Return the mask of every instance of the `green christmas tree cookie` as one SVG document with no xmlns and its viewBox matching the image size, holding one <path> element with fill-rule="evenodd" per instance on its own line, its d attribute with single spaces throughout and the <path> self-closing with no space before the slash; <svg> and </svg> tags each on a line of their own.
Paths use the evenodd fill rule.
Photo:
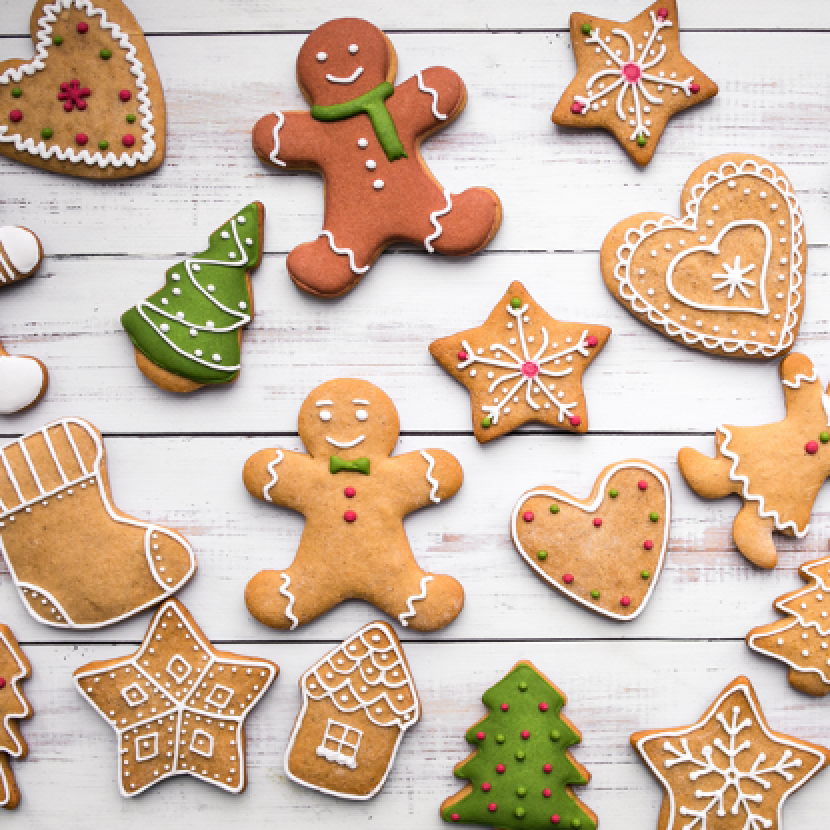
<svg viewBox="0 0 830 830">
<path fill-rule="evenodd" d="M 164 288 L 126 312 L 121 320 L 134 346 L 137 366 L 148 378 L 161 387 L 176 392 L 187 392 L 207 384 L 227 383 L 237 379 L 240 369 L 240 349 L 241 329 L 250 322 L 254 311 L 249 273 L 258 266 L 261 259 L 265 207 L 257 201 L 242 209 L 211 235 L 208 249 L 175 265 L 167 271 Z"/>
<path fill-rule="evenodd" d="M 471 782 L 441 805 L 441 816 L 447 822 L 487 825 L 502 829 L 513 828 L 558 828 L 572 830 L 595 830 L 598 818 L 572 792 L 571 785 L 585 785 L 591 775 L 571 757 L 568 748 L 580 742 L 582 736 L 560 712 L 566 701 L 565 696 L 529 662 L 520 660 L 502 680 L 485 692 L 481 699 L 491 712 L 467 731 L 466 740 L 477 748 L 470 756 L 455 767 L 454 774 Z"/>
</svg>

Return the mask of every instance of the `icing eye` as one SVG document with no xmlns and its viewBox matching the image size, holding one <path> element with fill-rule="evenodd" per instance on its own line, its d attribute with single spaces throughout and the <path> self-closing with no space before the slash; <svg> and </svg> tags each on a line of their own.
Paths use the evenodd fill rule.
<svg viewBox="0 0 830 830">
<path fill-rule="evenodd" d="M 328 56 L 326 52 L 322 51 L 321 51 L 316 54 L 316 57 L 317 61 L 321 63 L 326 61 Z"/>
<path fill-rule="evenodd" d="M 369 418 L 368 412 L 364 409 L 358 409 L 355 414 L 356 419 L 359 421 L 365 421 Z"/>
<path fill-rule="evenodd" d="M 330 421 L 332 417 L 332 413 L 328 410 L 323 410 L 319 411 L 319 417 L 321 421 L 326 422 Z"/>
<path fill-rule="evenodd" d="M 358 44 L 354 43 L 350 45 L 348 50 L 350 54 L 354 55 L 358 53 Z"/>
</svg>

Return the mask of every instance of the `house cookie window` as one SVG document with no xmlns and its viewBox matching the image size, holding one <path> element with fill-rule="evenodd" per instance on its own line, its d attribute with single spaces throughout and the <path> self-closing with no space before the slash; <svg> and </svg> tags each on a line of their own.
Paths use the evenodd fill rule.
<svg viewBox="0 0 830 830">
<path fill-rule="evenodd" d="M 329 718 L 320 746 L 316 750 L 317 755 L 335 763 L 354 769 L 357 765 L 356 758 L 363 732 L 355 728 Z"/>
</svg>

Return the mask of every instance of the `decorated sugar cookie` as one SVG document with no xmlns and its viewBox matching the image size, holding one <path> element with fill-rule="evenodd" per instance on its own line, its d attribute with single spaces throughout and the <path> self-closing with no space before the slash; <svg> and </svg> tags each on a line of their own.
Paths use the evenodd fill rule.
<svg viewBox="0 0 830 830">
<path fill-rule="evenodd" d="M 743 500 L 743 506 L 733 522 L 732 531 L 734 542 L 744 556 L 758 567 L 773 568 L 778 561 L 772 533 L 776 531 L 800 538 L 805 537 L 809 529 L 808 523 L 814 502 L 823 483 L 830 473 L 830 397 L 824 391 L 811 361 L 804 354 L 792 353 L 780 363 L 779 370 L 787 413 L 783 421 L 753 427 L 718 426 L 715 434 L 716 456 L 712 459 L 691 448 L 681 449 L 678 454 L 678 467 L 691 488 L 705 498 L 722 498 L 737 493 Z"/>
<path fill-rule="evenodd" d="M 587 407 L 582 387 L 582 375 L 604 346 L 612 330 L 600 325 L 563 322 L 550 317 L 532 298 L 520 282 L 511 284 L 504 296 L 481 326 L 434 341 L 430 346 L 430 352 L 440 365 L 468 389 L 470 394 L 474 434 L 479 442 L 484 443 L 514 430 L 528 422 L 538 422 L 579 433 L 588 432 Z"/>
<path fill-rule="evenodd" d="M 588 499 L 576 499 L 555 487 L 538 487 L 524 494 L 515 505 L 511 520 L 511 531 L 515 545 L 526 562 L 544 579 L 567 596 L 601 614 L 620 620 L 629 620 L 639 616 L 650 598 L 662 570 L 668 546 L 671 515 L 669 480 L 663 471 L 646 461 L 630 460 L 609 465 L 600 474 Z"/>
<path fill-rule="evenodd" d="M 20 682 L 31 676 L 31 665 L 8 627 L 0 623 L 0 806 L 10 811 L 19 805 L 20 795 L 11 767 L 10 759 L 21 760 L 27 756 L 28 747 L 21 734 L 18 721 L 30 717 L 32 713 L 31 706 L 20 688 Z"/>
<path fill-rule="evenodd" d="M 382 788 L 394 762 L 399 745 L 405 734 L 420 718 L 420 703 L 401 644 L 390 626 L 382 622 L 374 622 L 365 626 L 328 653 L 305 673 L 299 681 L 302 697 L 302 707 L 290 737 L 285 756 L 285 771 L 297 783 L 341 798 L 363 800 L 373 797 Z"/>
<path fill-rule="evenodd" d="M 298 430 L 309 454 L 277 449 L 263 449 L 249 458 L 242 473 L 245 486 L 254 497 L 301 512 L 306 518 L 304 533 L 292 565 L 282 570 L 262 571 L 251 579 L 244 594 L 249 611 L 260 621 L 274 628 L 291 629 L 309 622 L 348 598 L 364 599 L 398 620 L 401 626 L 434 631 L 451 623 L 463 608 L 463 589 L 453 577 L 423 571 L 416 563 L 403 527 L 403 518 L 416 509 L 440 503 L 455 494 L 462 484 L 462 470 L 456 458 L 441 449 L 425 449 L 391 457 L 399 436 L 399 418 L 393 403 L 378 387 L 359 379 L 339 379 L 326 382 L 311 392 L 300 409 Z"/>
<path fill-rule="evenodd" d="M 90 663 L 73 672 L 79 692 L 115 730 L 118 741 L 116 756 L 120 791 L 125 798 L 140 794 L 160 781 L 178 775 L 189 775 L 236 794 L 246 789 L 246 740 L 243 721 L 269 688 L 280 670 L 276 664 L 261 658 L 251 658 L 215 649 L 182 604 L 171 598 L 159 608 L 138 651 L 126 657 Z"/>
<path fill-rule="evenodd" d="M 659 0 L 626 24 L 578 13 L 572 14 L 570 20 L 571 42 L 577 64 L 577 74 L 558 103 L 552 115 L 553 122 L 565 127 L 604 128 L 611 132 L 633 160 L 643 166 L 650 161 L 670 117 L 717 94 L 718 86 L 684 57 L 679 48 L 677 7 L 675 0 Z"/>
<path fill-rule="evenodd" d="M 630 742 L 665 789 L 657 826 L 658 830 L 681 830 L 686 827 L 713 830 L 782 830 L 782 809 L 787 798 L 811 779 L 830 762 L 830 753 L 823 747 L 770 730 L 750 681 L 745 677 L 738 677 L 727 687 L 697 722 L 688 727 L 638 732 L 631 736 Z"/>
<path fill-rule="evenodd" d="M 501 222 L 501 205 L 497 195 L 487 188 L 472 188 L 455 195 L 438 183 L 420 155 L 420 141 L 452 122 L 465 108 L 467 92 L 464 83 L 454 71 L 439 66 L 425 69 L 398 86 L 393 86 L 398 62 L 391 41 L 378 29 L 366 21 L 352 18 L 330 21 L 313 30 L 302 46 L 297 60 L 297 79 L 302 93 L 311 105 L 311 112 L 275 112 L 260 119 L 253 131 L 253 147 L 260 158 L 281 170 L 307 169 L 321 173 L 325 181 L 324 227 L 317 240 L 299 245 L 288 256 L 286 264 L 291 279 L 302 289 L 320 296 L 337 296 L 351 290 L 393 240 L 422 246 L 428 251 L 458 256 L 476 253 L 492 240 Z"/>
<path fill-rule="evenodd" d="M 165 109 L 160 81 L 140 26 L 121 0 L 36 0 L 30 26 L 35 58 L 0 61 L 0 154 L 37 167 L 76 176 L 101 179 L 125 178 L 154 170 L 162 163 L 165 150 Z"/>
<path fill-rule="evenodd" d="M 789 181 L 779 168 L 759 157 L 746 154 L 729 154 L 711 159 L 692 172 L 680 197 L 685 213 L 680 219 L 656 213 L 639 213 L 617 224 L 607 235 L 601 249 L 601 265 L 604 281 L 614 297 L 640 320 L 673 339 L 705 352 L 744 358 L 768 358 L 785 354 L 794 346 L 804 306 L 807 246 L 801 209 Z"/>
</svg>

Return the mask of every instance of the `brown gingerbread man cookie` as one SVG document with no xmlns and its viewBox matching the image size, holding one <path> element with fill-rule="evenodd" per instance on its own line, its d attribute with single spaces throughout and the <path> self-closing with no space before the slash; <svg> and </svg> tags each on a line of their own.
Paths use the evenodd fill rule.
<svg viewBox="0 0 830 830">
<path fill-rule="evenodd" d="M 282 571 L 262 571 L 249 582 L 244 596 L 249 610 L 258 620 L 274 628 L 293 629 L 312 620 L 346 599 L 357 598 L 367 601 L 416 630 L 436 630 L 449 624 L 460 612 L 464 601 L 461 585 L 450 576 L 427 573 L 416 564 L 403 527 L 403 517 L 419 508 L 436 504 L 455 494 L 462 484 L 462 470 L 456 458 L 441 449 L 427 449 L 390 458 L 399 437 L 399 418 L 393 402 L 378 388 L 360 379 L 335 379 L 312 390 L 299 411 L 299 435 L 310 454 L 271 449 L 261 450 L 246 461 L 243 477 L 246 488 L 257 498 L 301 512 L 307 521 L 293 565 Z"/>
<path fill-rule="evenodd" d="M 497 195 L 487 188 L 474 188 L 452 195 L 437 182 L 420 155 L 420 141 L 457 118 L 466 105 L 466 88 L 460 77 L 449 68 L 435 67 L 423 70 L 397 87 L 393 85 L 398 65 L 394 48 L 382 31 L 364 20 L 350 18 L 326 22 L 311 33 L 299 52 L 296 75 L 302 93 L 312 106 L 311 112 L 275 112 L 260 119 L 253 131 L 253 147 L 261 159 L 283 169 L 306 169 L 321 173 L 325 180 L 325 205 L 323 230 L 315 241 L 302 244 L 289 253 L 286 263 L 290 276 L 299 287 L 315 295 L 336 296 L 349 292 L 392 241 L 406 242 L 453 256 L 468 255 L 484 248 L 494 236 L 501 222 L 501 205 Z"/>
</svg>

